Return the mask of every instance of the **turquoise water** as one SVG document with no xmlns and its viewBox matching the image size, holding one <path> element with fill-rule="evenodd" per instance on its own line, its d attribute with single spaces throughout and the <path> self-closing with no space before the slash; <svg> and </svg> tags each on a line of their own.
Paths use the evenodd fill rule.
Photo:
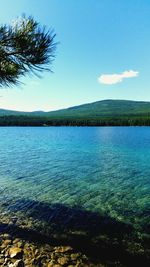
<svg viewBox="0 0 150 267">
<path fill-rule="evenodd" d="M 36 128 L 30 127 L 24 128 L 18 127 L 6 128 L 0 127 L 0 195 L 1 203 L 7 202 L 10 209 L 21 198 L 47 203 L 59 203 L 71 206 L 79 206 L 88 210 L 106 213 L 122 221 L 129 221 L 142 223 L 141 216 L 148 215 L 150 200 L 150 128 L 148 127 L 83 127 L 54 127 Z"/>
<path fill-rule="evenodd" d="M 136 230 L 143 234 L 148 234 L 149 223 L 150 185 L 150 127 L 40 127 L 0 127 L 0 205 L 1 211 L 6 214 L 15 214 L 19 216 L 23 215 L 26 218 L 31 218 L 42 223 L 54 222 L 55 218 L 60 221 L 62 225 L 80 224 L 84 224 L 84 220 L 93 214 L 103 216 L 118 222 L 133 226 Z M 72 222 L 74 214 L 79 222 Z M 95 219 L 94 224 L 97 230 L 99 226 Z M 77 227 L 78 230 L 83 230 L 82 227 Z M 90 219 L 86 220 L 90 223 Z"/>
</svg>

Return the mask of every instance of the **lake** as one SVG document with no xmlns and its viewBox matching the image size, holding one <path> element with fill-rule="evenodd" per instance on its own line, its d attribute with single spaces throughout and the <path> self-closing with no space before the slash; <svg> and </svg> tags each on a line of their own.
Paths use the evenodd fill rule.
<svg viewBox="0 0 150 267">
<path fill-rule="evenodd" d="M 127 235 L 133 231 L 135 237 L 135 231 L 140 240 L 147 240 L 149 228 L 150 202 L 150 127 L 0 127 L 0 207 L 2 216 L 15 217 L 20 223 L 24 220 L 33 221 L 32 227 L 48 235 L 54 231 L 55 237 L 62 232 L 68 234 L 77 232 L 81 234 L 84 232 L 92 238 L 97 238 L 101 233 L 113 236 L 113 232 L 117 235 Z"/>
</svg>

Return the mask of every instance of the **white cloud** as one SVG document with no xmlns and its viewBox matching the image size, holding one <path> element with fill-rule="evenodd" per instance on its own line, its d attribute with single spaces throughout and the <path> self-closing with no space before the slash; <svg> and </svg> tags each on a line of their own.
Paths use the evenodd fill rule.
<svg viewBox="0 0 150 267">
<path fill-rule="evenodd" d="M 98 78 L 98 82 L 103 84 L 107 84 L 109 85 L 119 83 L 123 81 L 123 79 L 128 78 L 137 77 L 139 73 L 138 71 L 128 70 L 129 71 L 125 71 L 119 74 L 103 74 Z"/>
</svg>

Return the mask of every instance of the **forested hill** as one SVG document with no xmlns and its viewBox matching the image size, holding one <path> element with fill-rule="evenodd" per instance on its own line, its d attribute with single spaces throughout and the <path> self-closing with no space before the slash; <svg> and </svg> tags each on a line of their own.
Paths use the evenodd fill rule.
<svg viewBox="0 0 150 267">
<path fill-rule="evenodd" d="M 0 126 L 7 125 L 9 126 L 14 125 L 22 125 L 26 126 L 31 125 L 35 126 L 50 125 L 79 125 L 84 126 L 89 125 L 94 126 L 99 125 L 103 126 L 108 125 L 150 125 L 150 102 L 139 101 L 117 100 L 104 100 L 91 103 L 85 104 L 60 110 L 48 112 L 39 111 L 29 112 L 25 112 L 15 111 L 0 109 Z"/>
</svg>

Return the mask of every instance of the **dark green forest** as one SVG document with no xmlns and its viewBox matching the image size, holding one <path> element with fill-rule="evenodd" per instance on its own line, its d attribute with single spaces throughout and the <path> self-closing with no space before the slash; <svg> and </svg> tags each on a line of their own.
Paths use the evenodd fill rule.
<svg viewBox="0 0 150 267">
<path fill-rule="evenodd" d="M 132 116 L 128 117 L 124 116 L 99 118 L 94 117 L 88 118 L 63 118 L 59 117 L 48 119 L 50 118 L 42 117 L 35 117 L 25 116 L 21 115 L 23 116 L 1 116 L 0 119 L 0 126 L 150 126 L 150 117 L 138 116 L 136 117 Z"/>
<path fill-rule="evenodd" d="M 56 111 L 46 112 L 39 111 L 31 112 L 23 112 L 7 110 L 0 110 L 0 126 L 150 126 L 150 102 L 137 101 L 117 100 L 104 100 L 93 103 L 86 104 L 65 109 Z"/>
</svg>

